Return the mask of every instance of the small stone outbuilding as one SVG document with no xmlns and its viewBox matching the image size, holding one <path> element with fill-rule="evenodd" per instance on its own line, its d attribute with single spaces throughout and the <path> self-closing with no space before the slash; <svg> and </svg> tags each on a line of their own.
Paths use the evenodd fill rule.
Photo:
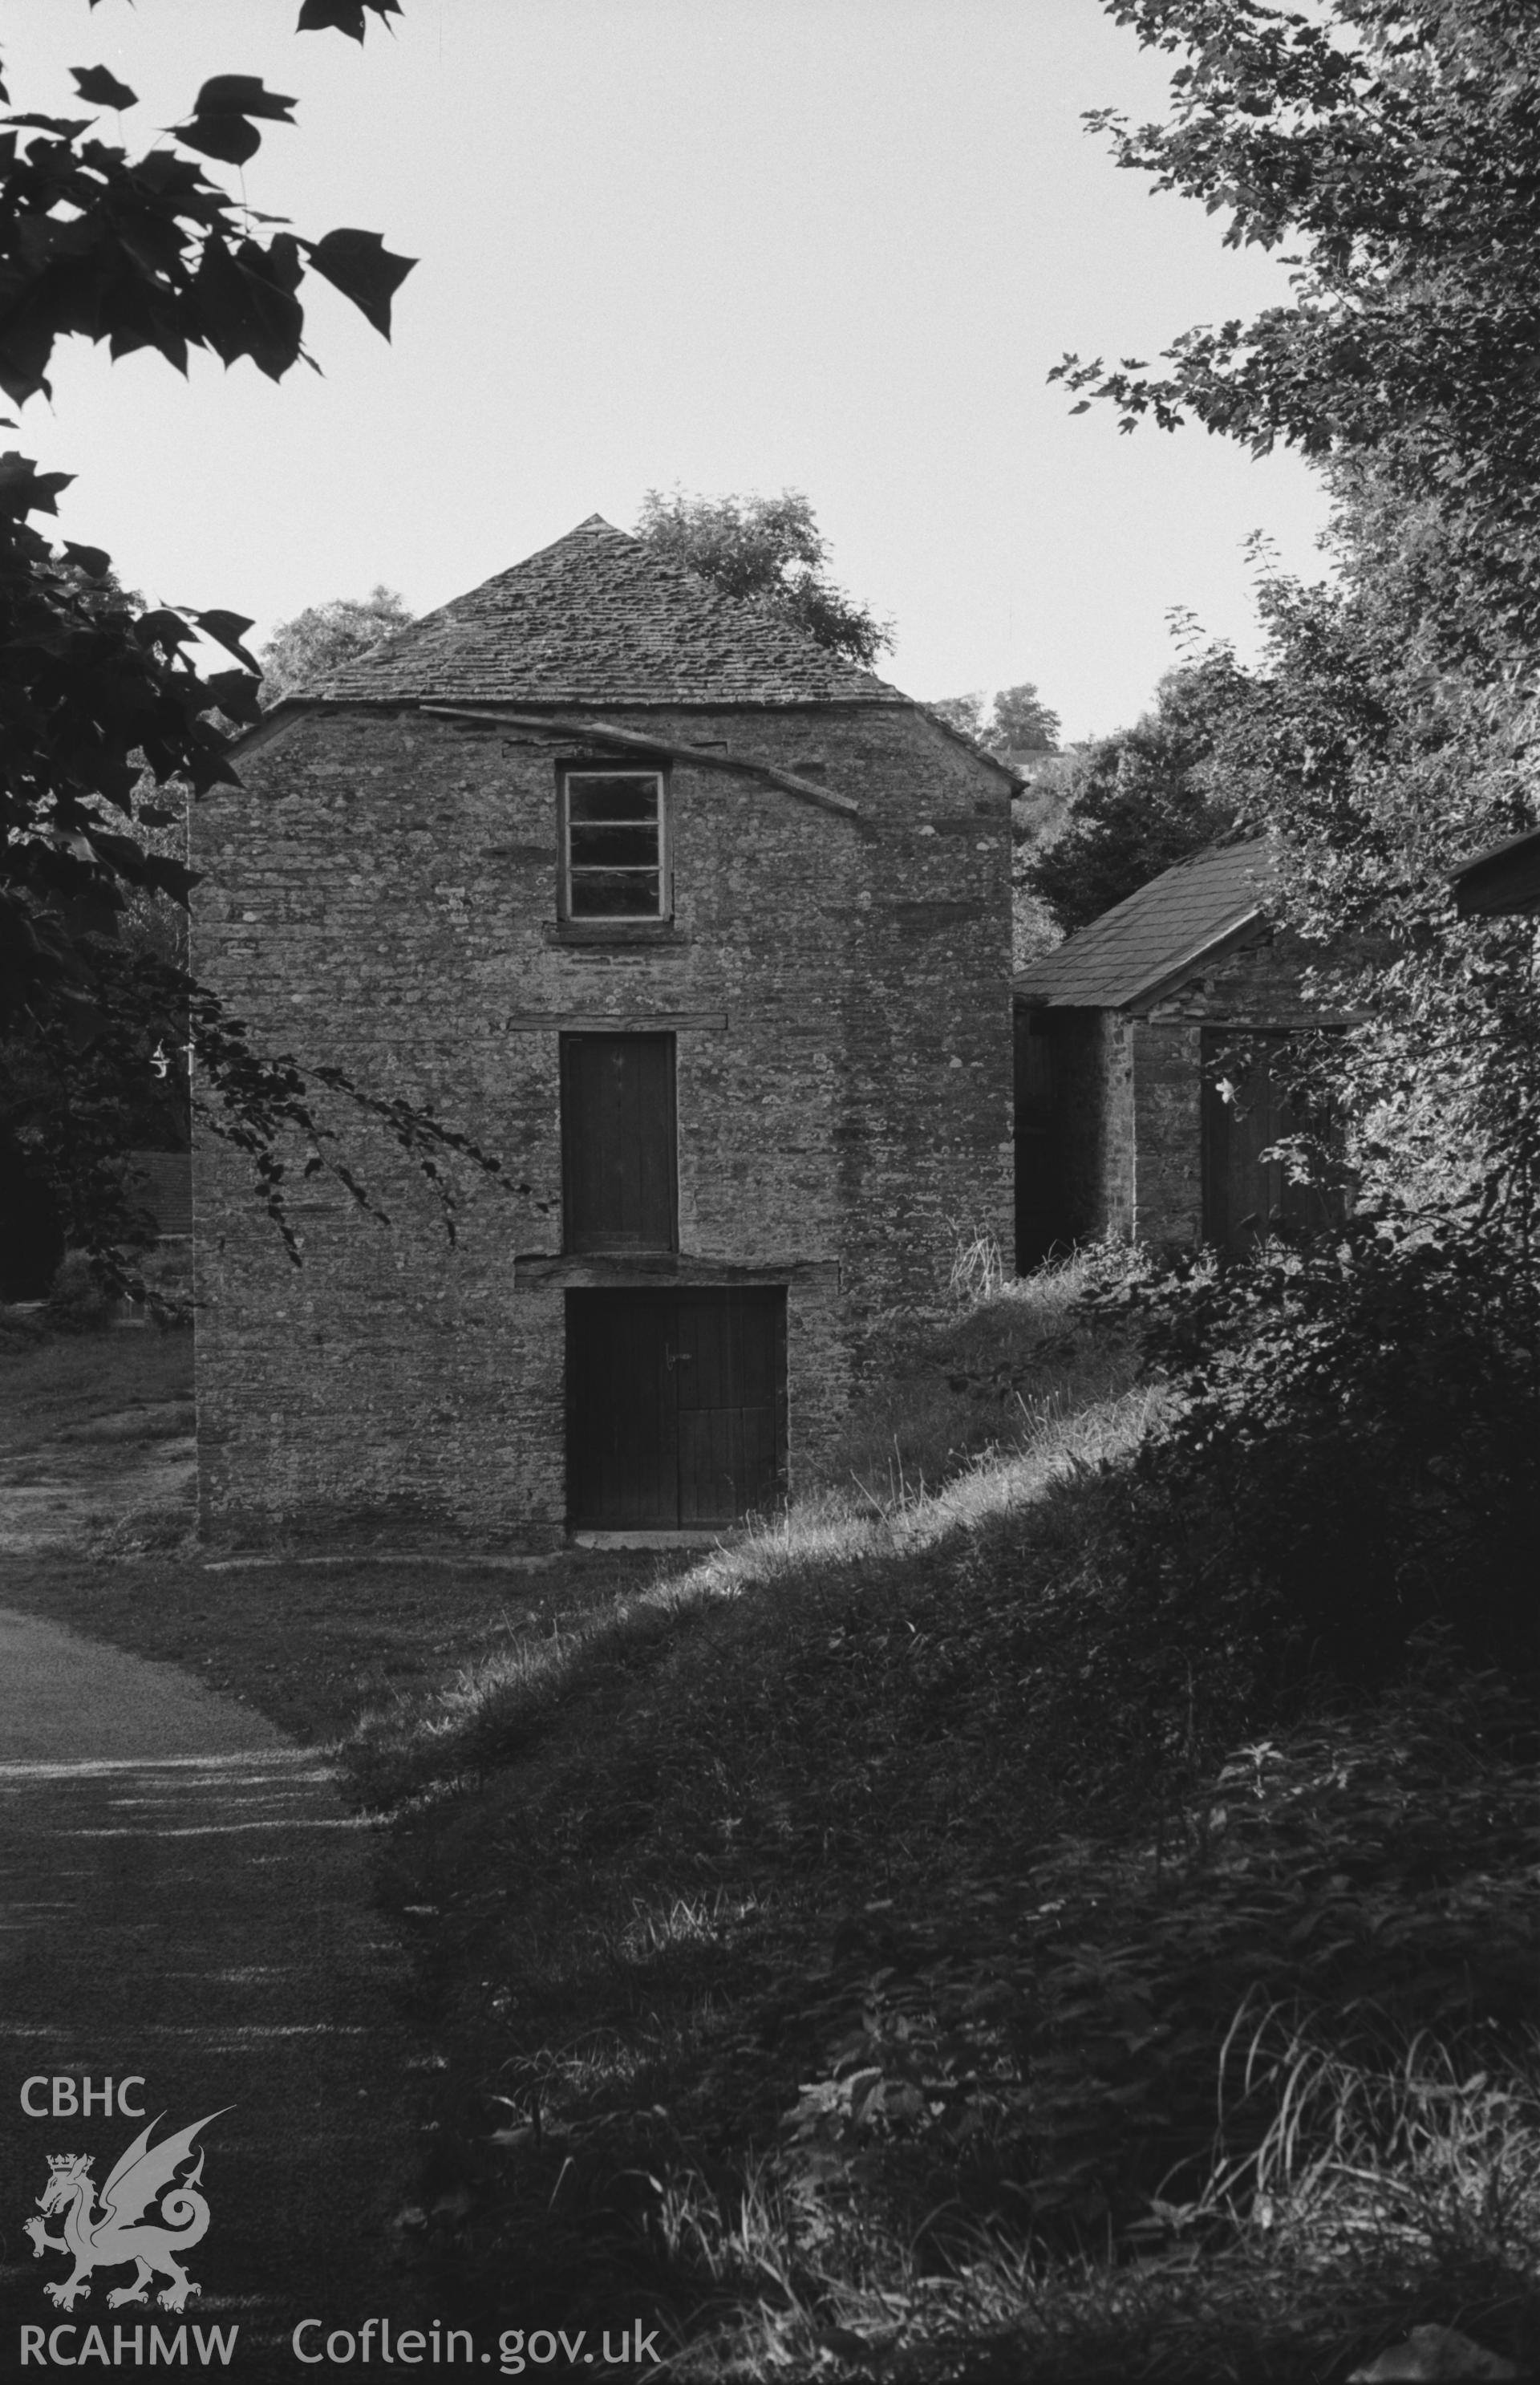
<svg viewBox="0 0 1540 2385">
<path fill-rule="evenodd" d="M 598 518 L 373 650 L 317 695 L 278 706 L 236 754 L 242 780 L 194 806 L 194 968 L 266 1046 L 342 1068 L 369 1094 L 428 1104 L 501 1158 L 511 1189 L 469 1173 L 456 1247 L 447 1246 L 431 1198 L 392 1143 L 340 1107 L 349 1155 L 391 1222 L 382 1229 L 324 1177 L 295 1184 L 304 1267 L 290 1265 L 238 1152 L 205 1135 L 194 1155 L 200 1497 L 205 1530 L 246 1543 L 287 1536 L 540 1550 L 571 1533 L 713 1531 L 773 1505 L 821 1462 L 839 1427 L 874 1321 L 896 1305 L 940 1301 L 960 1235 L 982 1229 L 1010 1246 L 1012 1209 L 1011 774 L 888 684 Z"/>
<path fill-rule="evenodd" d="M 1018 1265 L 1024 1268 L 1076 1242 L 1106 1238 L 1240 1248 L 1278 1226 L 1325 1219 L 1337 1198 L 1292 1180 L 1284 1161 L 1261 1155 L 1301 1127 L 1276 1076 L 1280 1044 L 1292 1036 L 1345 1023 L 1305 1001 L 1301 982 L 1315 953 L 1267 918 L 1273 861 L 1266 839 L 1211 850 L 1163 873 L 1015 977 Z"/>
</svg>

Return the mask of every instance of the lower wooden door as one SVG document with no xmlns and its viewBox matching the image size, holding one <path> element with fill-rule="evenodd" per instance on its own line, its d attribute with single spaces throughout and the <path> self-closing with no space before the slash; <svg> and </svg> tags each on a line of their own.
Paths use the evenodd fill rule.
<svg viewBox="0 0 1540 2385">
<path fill-rule="evenodd" d="M 568 1521 L 576 1528 L 662 1530 L 729 1525 L 773 1505 L 784 1488 L 786 1425 L 785 1295 L 781 1290 L 573 1292 L 566 1295 Z"/>
</svg>

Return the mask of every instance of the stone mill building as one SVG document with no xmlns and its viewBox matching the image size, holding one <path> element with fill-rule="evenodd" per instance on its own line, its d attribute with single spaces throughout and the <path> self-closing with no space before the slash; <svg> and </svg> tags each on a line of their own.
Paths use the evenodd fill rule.
<svg viewBox="0 0 1540 2385">
<path fill-rule="evenodd" d="M 238 1151 L 206 1135 L 195 1153 L 198 1417 L 204 1528 L 237 1543 L 325 1535 L 410 1546 L 552 1547 L 569 1533 L 711 1531 L 776 1505 L 830 1450 L 874 1320 L 897 1305 L 939 1300 L 961 1233 L 988 1230 L 1010 1254 L 1012 1204 L 1011 775 L 882 681 L 597 518 L 373 650 L 317 694 L 279 705 L 236 753 L 241 780 L 193 807 L 194 966 L 267 1048 L 340 1067 L 369 1095 L 427 1104 L 502 1161 L 502 1182 L 463 1170 L 457 1242 L 448 1244 L 431 1195 L 392 1142 L 342 1102 L 329 1112 L 387 1226 L 286 1153 L 303 1267 L 291 1265 Z"/>
</svg>

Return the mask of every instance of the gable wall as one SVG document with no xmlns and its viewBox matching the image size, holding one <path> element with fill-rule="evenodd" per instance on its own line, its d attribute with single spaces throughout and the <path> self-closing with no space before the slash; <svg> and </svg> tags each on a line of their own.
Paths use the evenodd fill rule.
<svg viewBox="0 0 1540 2385">
<path fill-rule="evenodd" d="M 503 1159 L 511 1192 L 465 1170 L 458 1247 L 448 1249 L 430 1197 L 391 1143 L 342 1103 L 330 1113 L 391 1225 L 380 1228 L 325 1178 L 297 1188 L 292 1205 L 305 1264 L 294 1270 L 253 1200 L 245 1162 L 206 1134 L 196 1155 L 201 1478 L 205 1524 L 235 1538 L 334 1530 L 538 1547 L 560 1535 L 564 1515 L 563 1274 L 547 1262 L 561 1250 L 557 1029 L 515 1024 L 528 1016 L 709 1020 L 677 1028 L 681 1249 L 706 1266 L 766 1267 L 789 1284 L 791 1479 L 807 1476 L 848 1402 L 868 1317 L 899 1300 L 935 1301 L 963 1226 L 1010 1234 L 1009 819 L 1006 783 L 900 706 L 753 713 L 606 714 L 617 725 L 825 772 L 867 816 L 856 826 L 757 781 L 678 763 L 672 771 L 677 941 L 642 946 L 564 944 L 555 936 L 555 760 L 579 741 L 362 709 L 306 716 L 242 760 L 242 787 L 214 792 L 194 807 L 195 967 L 265 1043 L 343 1068 L 370 1093 L 426 1101 Z"/>
</svg>

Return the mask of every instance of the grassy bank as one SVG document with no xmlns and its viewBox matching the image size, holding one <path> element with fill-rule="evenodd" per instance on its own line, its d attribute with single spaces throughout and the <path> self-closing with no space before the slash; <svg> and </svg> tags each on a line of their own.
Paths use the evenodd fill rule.
<svg viewBox="0 0 1540 2385">
<path fill-rule="evenodd" d="M 188 1664 L 306 1737 L 334 1741 L 356 1797 L 383 1819 L 383 1894 L 413 1947 L 432 2090 L 417 2233 L 456 2304 L 595 2328 L 649 2315 L 690 2378 L 1339 2377 L 1423 2322 L 1457 2328 L 1525 2366 L 1539 2361 L 1540 2108 L 1534 2031 L 1540 1971 L 1540 1785 L 1531 1700 L 1426 1648 L 1374 1704 L 1314 1693 L 1223 1748 L 1119 1603 L 1121 1467 L 1161 1411 L 1126 1326 L 1077 1312 L 1075 1276 L 962 1295 L 943 1329 L 892 1320 L 877 1381 L 823 1483 L 782 1520 L 703 1560 L 576 1554 L 528 1576 L 371 1566 L 211 1574 L 190 1555 L 31 1565 L 7 1596 L 128 1646 Z M 135 1392 L 146 1413 L 178 1395 L 163 1375 Z"/>
<path fill-rule="evenodd" d="M 1070 1277 L 962 1305 L 944 1332 L 895 1334 L 882 1392 L 856 1421 L 830 1482 L 779 1524 L 701 1564 L 665 1570 L 560 1630 L 519 1636 L 431 1696 L 368 1717 L 344 1751 L 361 1796 L 393 1815 L 387 1893 L 417 1943 L 424 2016 L 444 2065 L 424 2208 L 456 2279 L 495 2304 L 513 2277 L 539 2276 L 551 2308 L 589 2323 L 641 2305 L 661 2316 L 689 2376 L 1340 2375 L 1422 2321 L 1460 2327 L 1510 2355 L 1535 2356 L 1540 2144 L 1532 2043 L 1540 1933 L 1532 1898 L 1540 1803 L 1525 1704 L 1428 1655 L 1417 1676 L 1370 1710 L 1318 1704 L 1223 1761 L 1183 1734 L 1181 1713 L 1099 1624 L 1120 1463 L 1159 1407 L 1124 1332 L 1076 1317 Z"/>
</svg>

